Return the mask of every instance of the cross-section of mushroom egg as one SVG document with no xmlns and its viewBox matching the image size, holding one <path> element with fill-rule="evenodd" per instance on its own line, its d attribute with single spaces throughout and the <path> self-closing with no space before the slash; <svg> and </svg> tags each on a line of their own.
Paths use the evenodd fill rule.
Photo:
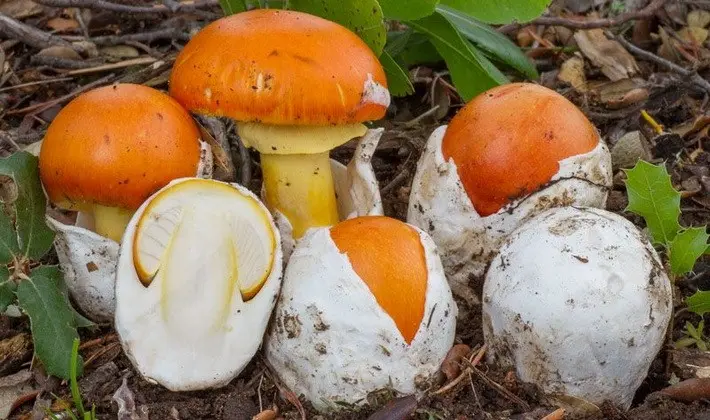
<svg viewBox="0 0 710 420">
<path fill-rule="evenodd" d="M 570 101 L 551 90 L 535 84 L 506 84 L 485 92 L 470 102 L 454 117 L 449 125 L 440 127 L 432 133 L 420 159 L 413 181 L 409 204 L 407 221 L 427 231 L 440 249 L 444 266 L 454 291 L 470 300 L 476 300 L 469 287 L 471 278 L 481 278 L 489 262 L 506 236 L 526 220 L 549 208 L 572 205 L 604 207 L 612 181 L 611 159 L 608 148 L 591 123 Z"/>
<path fill-rule="evenodd" d="M 223 386 L 238 374 L 258 350 L 279 290 L 282 267 L 280 236 L 266 207 L 250 192 L 239 185 L 210 180 L 188 178 L 174 181 L 150 198 L 136 213 L 129 224 L 123 239 L 119 258 L 116 289 L 116 328 L 127 355 L 145 378 L 175 391 L 195 390 Z"/>
<path fill-rule="evenodd" d="M 339 402 L 354 404 L 364 403 L 368 393 L 389 387 L 406 394 L 413 393 L 437 371 L 453 342 L 455 330 L 457 310 L 434 244 L 426 233 L 401 221 L 382 216 L 363 216 L 346 220 L 330 228 L 312 228 L 299 240 L 286 268 L 282 291 L 265 344 L 267 358 L 286 385 L 298 395 L 302 395 L 321 411 L 337 410 Z"/>
</svg>

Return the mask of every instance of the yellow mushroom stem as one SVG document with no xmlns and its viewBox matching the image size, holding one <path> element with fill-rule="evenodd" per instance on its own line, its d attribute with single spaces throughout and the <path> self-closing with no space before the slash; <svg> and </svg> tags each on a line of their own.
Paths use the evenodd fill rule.
<svg viewBox="0 0 710 420">
<path fill-rule="evenodd" d="M 277 210 L 288 219 L 293 231 L 293 237 L 298 239 L 311 227 L 331 226 L 339 222 L 338 209 L 329 156 L 330 150 L 354 138 L 364 135 L 368 128 L 361 124 L 353 124 L 334 126 L 278 126 L 255 123 L 240 123 L 238 126 L 239 134 L 245 146 L 254 148 L 260 152 L 264 191 L 264 202 L 271 211 Z"/>
<path fill-rule="evenodd" d="M 92 206 L 92 210 L 94 221 L 94 231 L 98 234 L 120 243 L 123 234 L 130 220 L 135 211 L 116 207 L 110 207 L 96 204 Z"/>
</svg>

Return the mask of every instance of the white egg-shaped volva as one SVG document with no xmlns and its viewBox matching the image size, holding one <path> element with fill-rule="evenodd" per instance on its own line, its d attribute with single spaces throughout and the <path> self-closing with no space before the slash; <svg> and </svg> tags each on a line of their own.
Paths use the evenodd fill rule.
<svg viewBox="0 0 710 420">
<path fill-rule="evenodd" d="M 442 254 L 442 261 L 454 293 L 474 302 L 478 300 L 471 287 L 471 280 L 482 278 L 487 265 L 505 237 L 524 221 L 551 207 L 570 205 L 604 207 L 612 181 L 612 168 L 609 150 L 595 128 L 578 108 L 564 97 L 549 89 L 529 83 L 515 83 L 494 88 L 473 99 L 452 119 L 449 125 L 440 127 L 432 133 L 420 158 L 412 185 L 407 220 L 430 234 Z"/>
<path fill-rule="evenodd" d="M 286 268 L 281 294 L 265 344 L 266 357 L 284 383 L 295 393 L 303 396 L 321 411 L 337 410 L 343 403 L 353 405 L 364 404 L 369 393 L 390 387 L 403 394 L 412 394 L 436 373 L 454 340 L 457 310 L 434 244 L 425 232 L 398 220 L 382 216 L 364 216 L 350 219 L 331 227 L 310 229 L 298 242 Z"/>
<path fill-rule="evenodd" d="M 520 380 L 538 384 L 546 393 L 571 395 L 600 405 L 605 399 L 625 408 L 629 407 L 636 391 L 646 376 L 650 365 L 662 346 L 673 308 L 670 282 L 652 245 L 632 223 L 619 215 L 596 208 L 563 207 L 550 209 L 529 220 L 510 235 L 492 261 L 486 275 L 483 290 L 483 330 L 491 359 L 502 365 L 515 368 Z"/>
<path fill-rule="evenodd" d="M 115 327 L 127 356 L 145 379 L 174 391 L 189 391 L 223 386 L 239 374 L 259 349 L 279 292 L 282 272 L 282 255 L 279 233 L 268 210 L 256 196 L 240 185 L 195 178 L 182 178 L 173 181 L 148 199 L 133 216 L 123 236 L 117 267 Z"/>
</svg>

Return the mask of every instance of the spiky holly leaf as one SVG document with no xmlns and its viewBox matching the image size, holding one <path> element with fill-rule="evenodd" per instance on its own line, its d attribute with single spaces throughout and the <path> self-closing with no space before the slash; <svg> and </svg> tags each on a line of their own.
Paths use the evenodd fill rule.
<svg viewBox="0 0 710 420">
<path fill-rule="evenodd" d="M 679 221 L 680 211 L 680 193 L 673 188 L 669 174 L 664 165 L 656 165 L 640 160 L 633 168 L 625 171 L 627 175 L 626 185 L 629 203 L 626 210 L 638 214 L 644 218 L 654 243 L 669 246 L 681 228 Z"/>
<path fill-rule="evenodd" d="M 676 235 L 670 245 L 670 263 L 671 269 L 675 275 L 684 275 L 692 270 L 697 260 L 704 252 L 708 245 L 708 240 L 709 236 L 707 230 L 704 226 L 702 227 L 690 228 L 682 231 Z"/>
<path fill-rule="evenodd" d="M 710 311 L 710 291 L 698 291 L 686 299 L 686 303 L 690 311 L 697 314 L 701 316 Z"/>
</svg>

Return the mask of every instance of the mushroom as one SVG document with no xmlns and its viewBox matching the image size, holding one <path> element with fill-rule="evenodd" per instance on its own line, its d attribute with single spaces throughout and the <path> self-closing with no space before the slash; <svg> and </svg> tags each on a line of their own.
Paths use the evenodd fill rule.
<svg viewBox="0 0 710 420">
<path fill-rule="evenodd" d="M 190 391 L 224 386 L 241 372 L 259 348 L 279 292 L 282 270 L 282 256 L 279 233 L 268 210 L 255 195 L 242 186 L 209 179 L 184 178 L 173 181 L 145 201 L 130 220 L 121 244 L 116 280 L 116 304 L 115 327 L 125 352 L 139 373 L 151 383 L 158 383 L 172 391 Z"/>
<path fill-rule="evenodd" d="M 538 384 L 546 393 L 569 395 L 598 405 L 607 400 L 626 409 L 631 405 L 635 392 L 645 378 L 650 366 L 663 344 L 673 308 L 670 281 L 655 250 L 639 229 L 622 216 L 597 208 L 560 207 L 550 209 L 527 221 L 510 234 L 493 260 L 487 272 L 483 289 L 483 331 L 492 362 L 515 369 L 520 380 Z"/>
<path fill-rule="evenodd" d="M 109 321 L 113 318 L 115 265 L 121 236 L 131 215 L 146 198 L 175 178 L 190 176 L 212 177 L 212 157 L 209 145 L 201 140 L 198 128 L 187 111 L 168 95 L 146 86 L 127 84 L 116 84 L 91 90 L 78 96 L 63 108 L 49 126 L 39 150 L 39 169 L 41 181 L 50 200 L 61 209 L 79 211 L 76 225 L 67 225 L 49 217 L 50 224 L 57 233 L 55 244 L 62 269 L 72 297 L 87 316 L 97 322 Z"/>
<path fill-rule="evenodd" d="M 283 216 L 290 226 L 286 229 L 298 240 L 309 227 L 330 226 L 340 221 L 329 159 L 330 150 L 354 138 L 364 135 L 368 128 L 362 123 L 384 117 L 390 99 L 384 71 L 376 56 L 358 36 L 339 24 L 305 13 L 285 10 L 257 9 L 224 17 L 208 25 L 192 38 L 177 57 L 170 79 L 170 93 L 186 108 L 197 113 L 228 117 L 237 121 L 237 130 L 243 142 L 260 153 L 263 182 L 263 199 L 277 220 Z"/>
<path fill-rule="evenodd" d="M 361 216 L 343 221 L 333 226 L 310 229 L 298 242 L 285 270 L 281 293 L 265 343 L 265 355 L 284 383 L 298 395 L 302 394 L 320 411 L 336 410 L 340 403 L 364 404 L 367 394 L 390 386 L 398 392 L 409 394 L 426 385 L 432 374 L 436 373 L 454 340 L 457 310 L 434 244 L 426 233 L 401 221 L 383 216 Z"/>
<path fill-rule="evenodd" d="M 412 186 L 407 221 L 427 231 L 440 249 L 444 266 L 455 293 L 474 303 L 479 300 L 468 284 L 471 279 L 480 279 L 487 265 L 505 236 L 527 219 L 551 207 L 574 205 L 604 207 L 612 181 L 610 152 L 594 126 L 576 106 L 555 91 L 530 83 L 515 83 L 492 88 L 473 99 L 452 119 L 449 125 L 440 127 L 433 132 L 419 161 Z"/>
</svg>

